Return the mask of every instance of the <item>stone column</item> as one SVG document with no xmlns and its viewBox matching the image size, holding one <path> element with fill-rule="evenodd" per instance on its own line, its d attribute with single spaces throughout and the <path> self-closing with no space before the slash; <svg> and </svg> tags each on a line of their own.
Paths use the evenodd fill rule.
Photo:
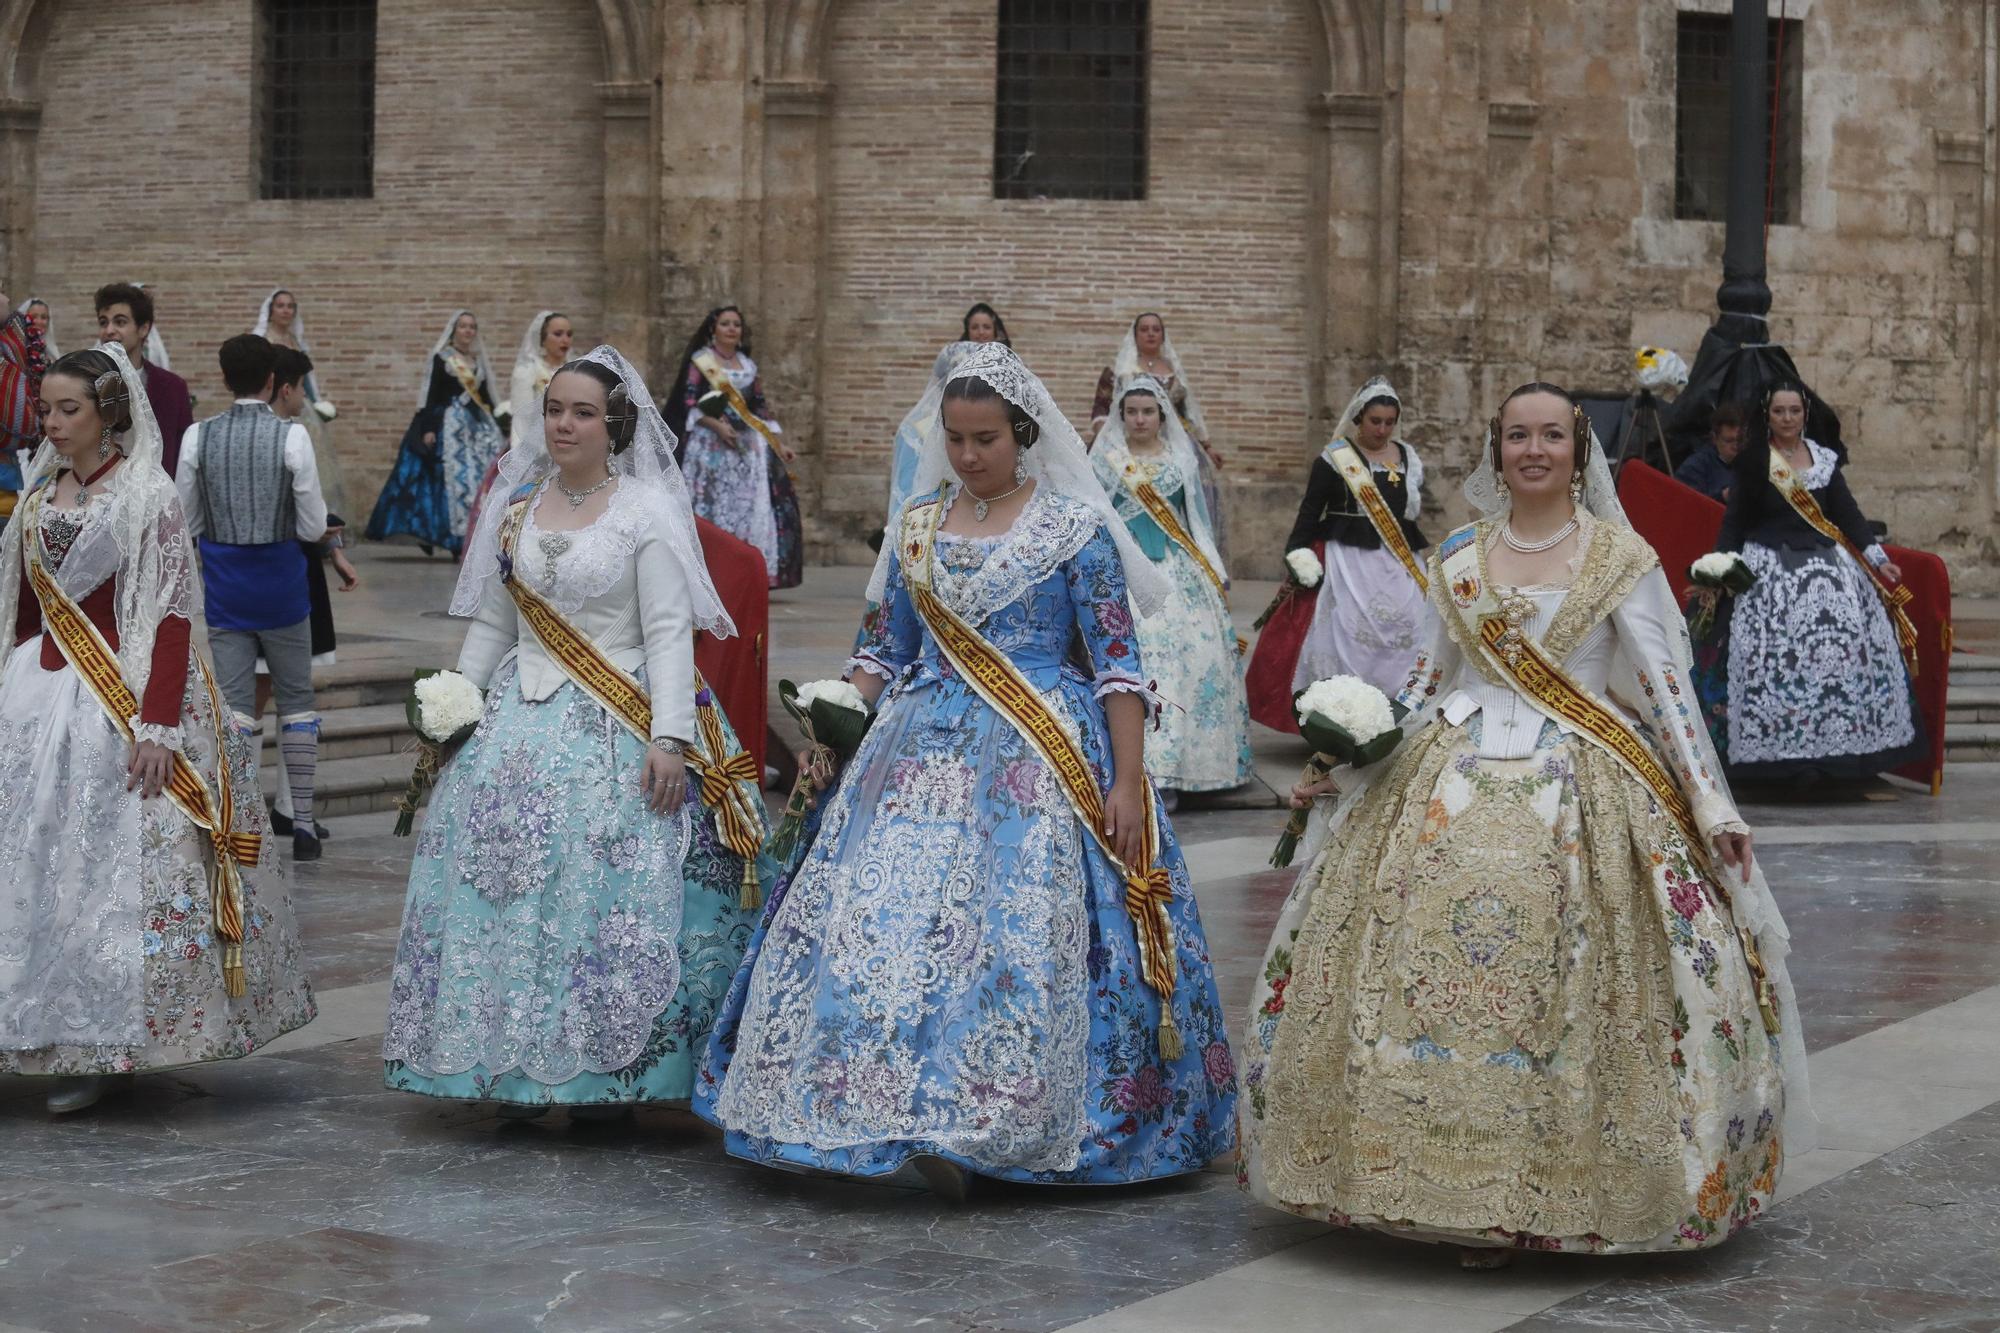
<svg viewBox="0 0 2000 1333">
<path fill-rule="evenodd" d="M 645 81 L 601 84 L 604 145 L 603 338 L 625 351 L 642 373 L 657 364 L 663 352 L 655 285 L 654 242 L 658 192 L 652 130 L 654 122 L 654 87 Z"/>
<path fill-rule="evenodd" d="M 41 110 L 37 103 L 0 100 L 0 285 L 16 304 L 27 297 L 34 275 L 34 203 L 36 195 L 36 156 Z"/>
<path fill-rule="evenodd" d="M 832 90 L 823 80 L 773 80 L 763 86 L 762 214 L 758 276 L 762 345 L 770 349 L 765 372 L 769 383 L 783 386 L 784 395 L 778 404 L 789 440 L 801 455 L 792 470 L 806 514 L 809 558 L 827 559 L 833 535 L 815 518 L 850 507 L 845 496 L 832 494 L 820 447 L 822 362 L 823 270 L 825 210 L 826 137 Z"/>
</svg>

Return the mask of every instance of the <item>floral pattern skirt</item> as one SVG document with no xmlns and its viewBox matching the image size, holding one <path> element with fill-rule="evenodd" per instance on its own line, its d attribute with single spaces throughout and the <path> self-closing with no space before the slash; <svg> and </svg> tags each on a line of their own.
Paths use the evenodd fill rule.
<svg viewBox="0 0 2000 1333">
<path fill-rule="evenodd" d="M 764 440 L 748 427 L 738 426 L 739 446 L 731 446 L 704 426 L 691 430 L 685 450 L 685 472 L 695 513 L 759 549 L 764 556 L 771 588 L 796 587 L 802 580 L 802 522 L 795 487 L 784 463 Z"/>
<path fill-rule="evenodd" d="M 1291 685 L 1294 694 L 1317 680 L 1343 674 L 1359 677 L 1392 698 L 1402 687 L 1412 663 L 1427 639 L 1432 615 L 1424 593 L 1395 554 L 1384 547 L 1368 549 L 1327 541 L 1322 559 L 1324 576 L 1316 594 L 1313 616 L 1298 656 Z"/>
<path fill-rule="evenodd" d="M 1477 728 L 1434 724 L 1393 757 L 1292 891 L 1264 959 L 1245 1055 L 1241 1180 L 1270 1206 L 1334 1223 L 1465 1243 L 1610 1253 L 1701 1247 L 1719 1242 L 1768 1210 L 1781 1171 L 1784 1082 L 1777 1039 L 1763 1027 L 1751 973 L 1726 910 L 1674 824 L 1609 755 L 1546 724 L 1533 755 L 1516 761 L 1479 758 Z"/>
<path fill-rule="evenodd" d="M 1018 732 L 954 677 L 893 691 L 826 804 L 818 835 L 753 940 L 715 1031 L 694 1109 L 723 1128 L 729 1153 L 766 1164 L 879 1177 L 918 1155 L 938 1155 L 981 1175 L 1035 1183 L 1118 1183 L 1198 1171 L 1233 1145 L 1234 1072 L 1200 921 L 1178 845 L 1164 825 L 1160 862 L 1170 873 L 1179 980 L 1171 1003 L 1185 1049 L 1177 1061 L 1162 1058 L 1157 1035 L 1161 1000 L 1143 983 L 1121 878 L 1081 829 L 1049 770 Z M 1068 675 L 1043 693 L 1101 771 L 1108 764 L 1109 738 L 1088 682 Z"/>
<path fill-rule="evenodd" d="M 496 675 L 480 728 L 446 767 L 419 835 L 392 986 L 384 1055 L 387 1086 L 430 1096 L 534 1105 L 687 1101 L 710 1026 L 749 937 L 753 914 L 739 907 L 742 861 L 719 842 L 712 813 L 691 795 L 681 817 L 654 816 L 637 789 L 645 748 L 601 706 L 568 682 L 540 703 L 522 699 L 510 663 Z"/>
<path fill-rule="evenodd" d="M 231 999 L 224 989 L 222 944 L 215 937 L 203 835 L 165 795 L 147 801 L 126 788 L 130 748 L 72 669 L 42 670 L 39 637 L 16 648 L 0 677 L 0 882 L 8 890 L 0 898 L 0 1074 L 85 1075 L 147 1071 L 244 1056 L 315 1017 L 315 1010 L 283 874 L 268 847 L 261 865 L 243 872 L 245 995 Z M 233 757 L 239 790 L 252 791 L 247 748 Z"/>
<path fill-rule="evenodd" d="M 1141 660 L 1153 676 L 1164 707 L 1157 727 L 1150 727 L 1145 734 L 1145 762 L 1149 775 L 1160 787 L 1185 791 L 1229 790 L 1248 782 L 1252 769 L 1248 704 L 1236 634 L 1224 598 L 1191 557 L 1170 542 L 1163 560 L 1170 593 L 1156 614 L 1135 617 Z"/>
</svg>

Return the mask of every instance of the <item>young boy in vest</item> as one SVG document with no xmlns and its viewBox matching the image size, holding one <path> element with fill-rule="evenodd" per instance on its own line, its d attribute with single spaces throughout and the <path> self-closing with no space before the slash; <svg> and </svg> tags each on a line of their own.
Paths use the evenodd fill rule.
<svg viewBox="0 0 2000 1333">
<path fill-rule="evenodd" d="M 280 747 L 294 812 L 294 860 L 303 862 L 320 858 L 312 811 L 319 728 L 312 683 L 310 613 L 303 542 L 316 542 L 325 534 L 327 515 L 310 438 L 303 425 L 282 420 L 270 408 L 277 349 L 262 337 L 246 333 L 226 340 L 218 353 L 223 377 L 235 400 L 227 411 L 189 426 L 181 444 L 175 479 L 190 532 L 200 553 L 210 641 L 219 684 L 240 730 L 258 746 L 262 724 L 256 712 L 255 665 L 260 654 L 268 662 L 279 719 Z"/>
</svg>

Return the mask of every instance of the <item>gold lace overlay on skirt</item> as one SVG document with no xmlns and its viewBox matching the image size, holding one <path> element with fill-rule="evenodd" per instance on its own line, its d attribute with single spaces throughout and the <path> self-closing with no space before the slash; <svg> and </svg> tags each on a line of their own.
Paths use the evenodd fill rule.
<svg viewBox="0 0 2000 1333">
<path fill-rule="evenodd" d="M 1298 932 L 1269 1066 L 1261 1137 L 1264 1184 L 1279 1199 L 1327 1215 L 1370 1216 L 1411 1227 L 1639 1242 L 1672 1232 L 1690 1206 L 1690 1164 L 1680 1125 L 1690 1109 L 1675 1070 L 1676 1012 L 1672 960 L 1655 878 L 1664 864 L 1687 864 L 1682 834 L 1606 753 L 1570 737 L 1523 760 L 1480 760 L 1466 732 L 1436 724 L 1404 747 L 1356 808 L 1317 866 L 1312 900 Z"/>
</svg>

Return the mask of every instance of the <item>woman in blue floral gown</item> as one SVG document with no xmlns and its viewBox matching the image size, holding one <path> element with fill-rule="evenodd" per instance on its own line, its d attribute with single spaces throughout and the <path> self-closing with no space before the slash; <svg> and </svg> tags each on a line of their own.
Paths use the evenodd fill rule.
<svg viewBox="0 0 2000 1333">
<path fill-rule="evenodd" d="M 506 437 L 498 422 L 490 366 L 471 310 L 456 310 L 433 348 L 419 392 L 418 405 L 400 445 L 397 460 L 375 504 L 365 534 L 371 540 L 413 537 L 427 554 L 437 546 L 460 555 L 469 535 L 469 519 L 487 469 L 506 447 Z"/>
<path fill-rule="evenodd" d="M 1140 753 L 1149 695 L 1137 650 L 1125 571 L 1136 570 L 1133 602 L 1156 606 L 1165 590 L 1096 485 L 1076 434 L 1011 350 L 994 343 L 971 354 L 933 395 L 948 412 L 929 429 L 916 501 L 891 530 L 871 593 L 885 608 L 853 666 L 856 683 L 880 698 L 873 726 L 828 799 L 816 839 L 755 937 L 724 1008 L 696 1096 L 695 1110 L 724 1128 L 729 1153 L 771 1165 L 880 1177 L 909 1162 L 946 1194 L 963 1188 L 963 1172 L 1023 1182 L 1118 1183 L 1198 1171 L 1234 1145 L 1233 1065 L 1186 866 L 1163 814 L 1154 861 L 1171 886 L 1165 912 L 1176 974 L 1164 1016 L 1160 992 L 1148 984 L 1121 873 L 1075 812 L 1051 762 L 953 666 L 918 609 L 903 558 L 920 511 L 941 509 L 928 585 L 951 612 L 997 649 L 1079 746 L 1107 809 L 1108 842 L 1130 864 L 1148 807 Z"/>
<path fill-rule="evenodd" d="M 543 413 L 501 464 L 501 485 L 482 515 L 451 609 L 474 616 L 459 669 L 487 692 L 485 715 L 465 747 L 446 764 L 418 840 L 392 985 L 384 1055 L 387 1086 L 428 1096 L 499 1102 L 504 1116 L 529 1118 L 561 1104 L 577 1119 L 619 1114 L 634 1103 L 686 1103 L 711 1023 L 749 937 L 753 914 L 740 905 L 744 862 L 721 838 L 715 810 L 689 798 L 679 753 L 697 744 L 731 757 L 741 747 L 693 672 L 691 628 L 734 632 L 710 583 L 667 431 L 639 377 L 612 348 L 599 348 L 552 379 Z M 610 661 L 652 692 L 650 746 L 574 679 L 524 621 L 498 575 L 508 559 L 516 576 L 542 596 Z M 607 457 L 609 429 L 635 418 L 632 443 Z M 519 533 L 502 548 L 510 519 Z"/>
</svg>

